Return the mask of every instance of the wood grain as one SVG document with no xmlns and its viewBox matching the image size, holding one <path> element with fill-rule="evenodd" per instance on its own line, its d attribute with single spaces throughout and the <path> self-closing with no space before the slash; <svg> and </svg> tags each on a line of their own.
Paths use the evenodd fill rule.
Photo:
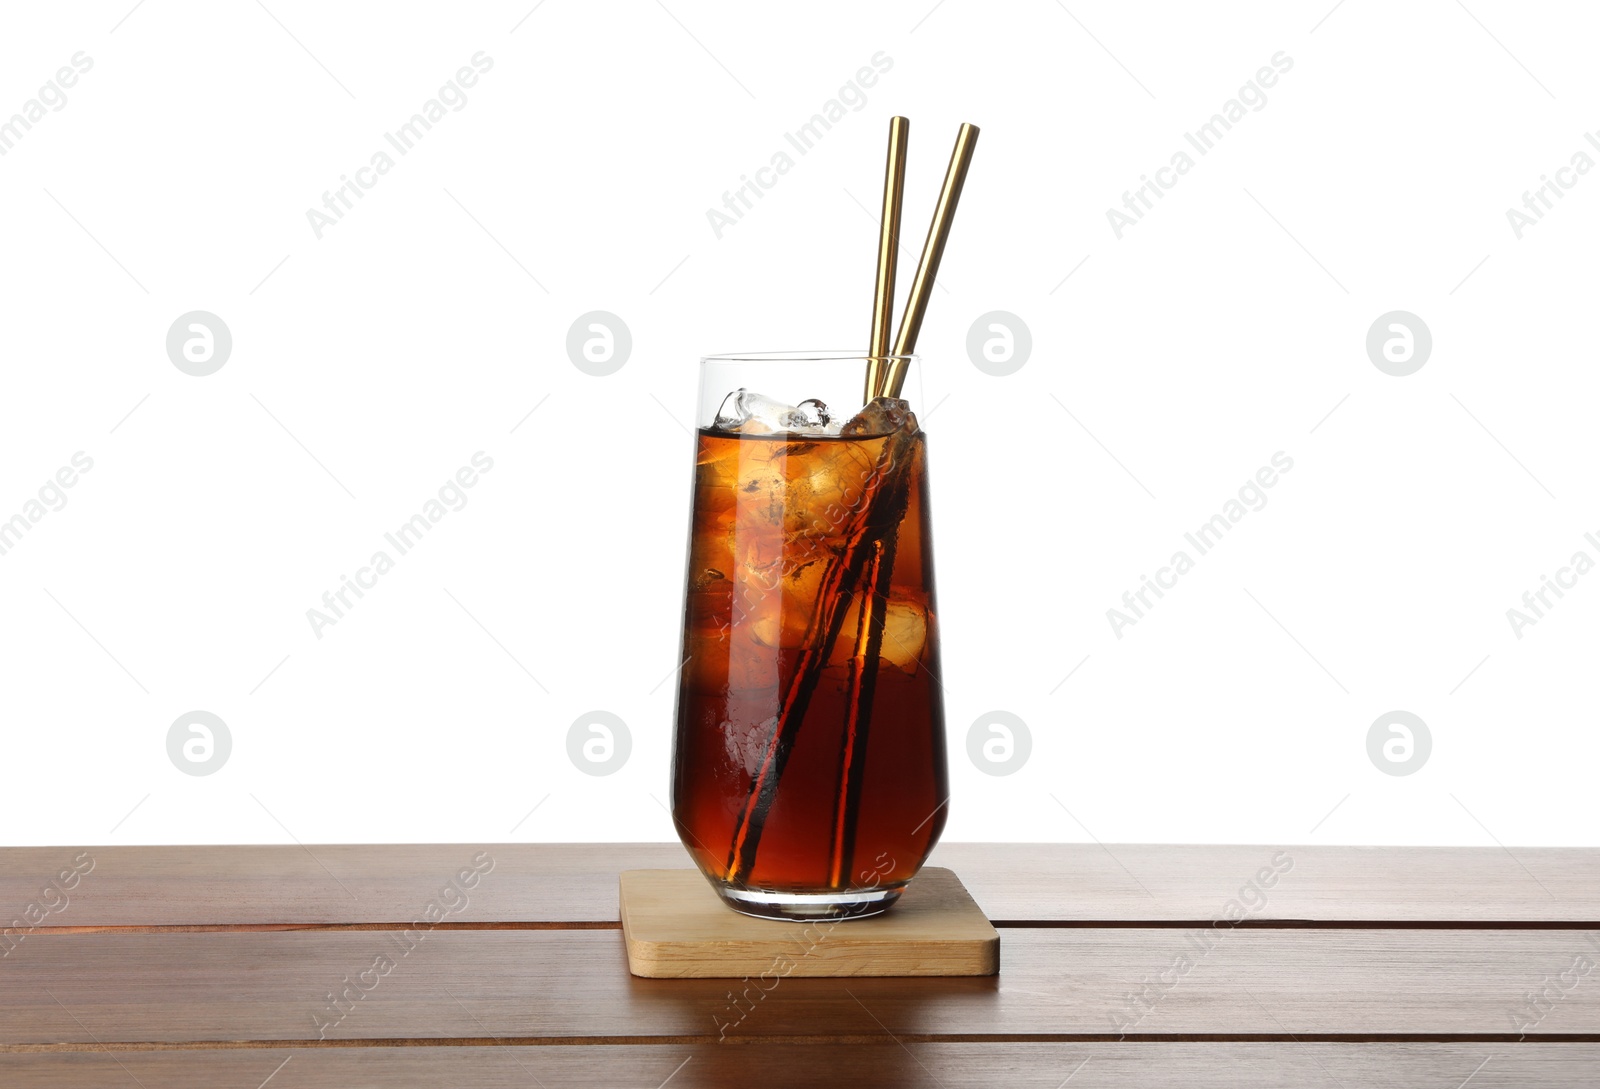
<svg viewBox="0 0 1600 1089">
<path fill-rule="evenodd" d="M 489 851 L 496 867 L 447 920 L 453 924 L 617 925 L 616 877 L 621 869 L 689 866 L 688 856 L 677 844 L 494 844 L 468 845 L 0 848 L 0 921 L 19 919 L 55 875 L 86 849 L 96 865 L 69 894 L 66 909 L 43 913 L 43 926 L 401 925 L 413 921 L 477 851 Z M 1294 863 L 1247 923 L 1533 925 L 1600 925 L 1600 851 L 1562 848 L 1398 848 L 1298 846 L 1283 849 Z M 1015 924 L 1178 923 L 1208 921 L 1227 909 L 1279 847 L 1060 844 L 945 844 L 930 861 L 955 870 L 992 921 Z"/>
<path fill-rule="evenodd" d="M 955 979 L 785 979 L 764 992 L 756 981 L 635 979 L 628 972 L 621 934 L 613 931 L 434 931 L 401 956 L 396 934 L 329 931 L 281 933 L 111 933 L 33 937 L 0 964 L 0 1044 L 298 1040 L 332 1039 L 592 1042 L 711 1042 L 726 1034 L 744 1039 L 858 1040 L 889 1031 L 903 1039 L 1068 1037 L 1261 1036 L 1289 1039 L 1472 1036 L 1514 1041 L 1521 1030 L 1543 1037 L 1575 1034 L 1600 1042 L 1600 970 L 1580 979 L 1531 1027 L 1523 996 L 1586 956 L 1600 961 L 1600 931 L 1528 930 L 1237 929 L 1213 935 L 1174 929 L 1001 929 L 1007 964 L 1000 977 Z M 373 965 L 380 953 L 396 963 L 342 1014 L 327 997 Z M 1169 971 L 1181 955 L 1192 961 L 1182 974 Z"/>
<path fill-rule="evenodd" d="M 697 870 L 630 870 L 621 874 L 620 895 L 624 938 L 631 974 L 649 978 L 827 978 L 883 976 L 991 976 L 999 970 L 1000 937 L 951 870 L 926 866 L 891 911 L 869 919 L 819 919 L 805 924 L 754 918 L 729 910 Z"/>
<path fill-rule="evenodd" d="M 63 878 L 83 849 L 0 849 L 0 916 L 21 922 L 0 936 L 0 1083 L 5 1089 L 228 1086 L 506 1089 L 536 1085 L 804 1086 L 869 1081 L 876 1086 L 1130 1087 L 1181 1082 L 1198 1086 L 1590 1086 L 1600 1062 L 1600 851 L 947 844 L 932 861 L 955 869 L 1002 932 L 1007 961 L 1001 977 L 802 979 L 640 979 L 629 976 L 616 914 L 618 870 L 688 865 L 676 844 L 89 848 L 92 870 Z"/>
<path fill-rule="evenodd" d="M 884 1039 L 853 1045 L 689 1045 L 284 1049 L 0 1055 L 0 1083 L 11 1089 L 223 1089 L 251 1089 L 270 1077 L 270 1089 L 527 1089 L 531 1086 L 659 1086 L 670 1077 L 670 1089 L 811 1089 L 819 1085 L 871 1084 L 877 1089 L 1062 1089 L 1136 1089 L 1177 1084 L 1193 1089 L 1278 1089 L 1285 1086 L 1326 1086 L 1330 1089 L 1392 1089 L 1399 1086 L 1486 1089 L 1576 1089 L 1593 1086 L 1600 1059 L 1600 1044 L 1545 1044 L 1515 1047 L 1468 1044 L 1127 1043 L 1113 1047 L 1102 1044 L 896 1044 Z"/>
</svg>

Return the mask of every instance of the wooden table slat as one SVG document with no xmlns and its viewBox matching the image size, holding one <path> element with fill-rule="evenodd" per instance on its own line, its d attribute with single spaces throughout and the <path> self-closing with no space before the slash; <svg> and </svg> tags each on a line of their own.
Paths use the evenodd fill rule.
<svg viewBox="0 0 1600 1089">
<path fill-rule="evenodd" d="M 1426 1036 L 1516 1034 L 1521 1020 L 1532 1034 L 1578 1034 L 1600 1040 L 1600 970 L 1574 980 L 1543 1017 L 1526 1009 L 1525 995 L 1586 957 L 1600 963 L 1600 931 L 1526 930 L 1237 929 L 1224 931 L 1069 928 L 1002 930 L 1002 972 L 998 978 L 900 979 L 644 980 L 629 976 L 620 932 L 595 930 L 432 932 L 405 955 L 397 933 L 318 931 L 279 933 L 114 933 L 37 936 L 0 964 L 0 1044 L 252 1040 L 486 1038 L 595 1042 L 685 1038 L 754 1037 L 858 1038 L 889 1030 L 900 1037 L 1133 1035 Z M 329 1002 L 330 994 L 349 987 L 349 1001 Z M 393 963 L 374 972 L 380 955 Z"/>
<path fill-rule="evenodd" d="M 1588 1089 L 1600 1067 L 1600 1044 L 1542 1044 L 1512 1048 L 1475 1044 L 1128 1043 L 1117 1047 L 1077 1044 L 912 1044 L 902 1047 L 886 1040 L 854 1045 L 436 1047 L 29 1054 L 0 1054 L 0 1083 L 11 1089 L 127 1089 L 135 1084 L 166 1089 L 210 1089 L 257 1086 L 270 1076 L 272 1089 L 433 1089 L 526 1089 L 530 1086 L 660 1086 L 669 1076 L 672 1089 L 811 1089 L 818 1085 L 872 1084 L 877 1089 L 1059 1089 L 1069 1077 L 1071 1089 L 1146 1089 L 1154 1085 L 1181 1084 L 1192 1089 L 1280 1089 L 1284 1086 L 1374 1087 L 1431 1086 L 1453 1089 L 1470 1079 L 1471 1089 Z"/>
<path fill-rule="evenodd" d="M 689 866 L 688 856 L 677 844 L 495 844 L 485 845 L 116 847 L 0 849 L 0 917 L 24 923 L 31 908 L 44 926 L 360 925 L 413 922 L 437 902 L 450 923 L 616 924 L 617 873 L 625 869 Z M 930 862 L 954 869 L 992 920 L 1004 923 L 1186 922 L 1211 920 L 1241 904 L 1250 922 L 1395 923 L 1600 923 L 1600 851 L 1563 848 L 1426 848 L 1013 844 L 944 844 Z M 483 851 L 494 863 L 474 888 L 454 893 L 448 886 Z M 84 853 L 93 864 L 66 893 L 48 887 Z M 1276 859 L 1282 871 L 1270 889 L 1251 885 Z"/>
</svg>

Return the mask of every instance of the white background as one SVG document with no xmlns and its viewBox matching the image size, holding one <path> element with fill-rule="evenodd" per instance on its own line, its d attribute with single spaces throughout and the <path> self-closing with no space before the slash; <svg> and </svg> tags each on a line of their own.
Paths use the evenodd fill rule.
<svg viewBox="0 0 1600 1089">
<path fill-rule="evenodd" d="M 1 842 L 58 843 L 672 839 L 666 801 L 697 356 L 729 350 L 865 347 L 882 149 L 889 115 L 912 118 L 906 235 L 919 243 L 958 122 L 984 130 L 922 340 L 954 790 L 947 839 L 1595 845 L 1597 575 L 1587 576 L 1519 639 L 1505 613 L 1600 531 L 1594 485 L 1594 263 L 1600 172 L 1585 176 L 1519 240 L 1505 215 L 1600 130 L 1593 9 L 1489 0 L 1208 5 L 950 1 L 774 7 L 688 1 L 425 6 L 120 2 L 8 7 L 0 40 L 0 118 L 19 108 L 80 50 L 94 67 L 0 159 L 4 395 L 0 402 L 0 519 L 12 516 L 79 450 L 94 468 L 0 560 Z M 319 640 L 305 615 L 479 450 L 495 465 L 427 538 Z M 1116 637 L 1105 615 L 1280 450 L 1295 467 L 1145 618 Z M 494 62 L 467 97 L 319 240 L 305 215 L 481 50 Z M 1281 50 L 1294 67 L 1141 221 L 1117 239 L 1106 215 Z M 717 239 L 705 216 L 881 51 L 893 66 L 743 219 Z M 216 313 L 232 330 L 233 354 L 214 376 L 188 377 L 166 357 L 167 327 L 192 309 Z M 566 357 L 567 328 L 591 309 L 619 314 L 633 333 L 632 356 L 612 377 L 584 375 Z M 582 774 L 567 758 L 567 727 L 593 708 L 621 715 L 633 736 L 628 764 L 605 778 Z M 1368 326 L 1397 308 L 1422 317 L 1435 344 L 1420 372 L 1390 378 L 1366 356 Z M 1009 778 L 983 774 L 965 754 L 969 726 L 997 708 L 1029 724 L 1032 758 Z M 186 776 L 167 757 L 168 725 L 193 708 L 222 717 L 234 747 L 216 774 Z M 1398 708 L 1428 723 L 1433 753 L 1414 775 L 1386 775 L 1367 757 L 1368 726 Z M 967 358 L 968 327 L 994 309 L 1027 323 L 1033 354 L 1012 377 L 987 376 Z"/>
</svg>

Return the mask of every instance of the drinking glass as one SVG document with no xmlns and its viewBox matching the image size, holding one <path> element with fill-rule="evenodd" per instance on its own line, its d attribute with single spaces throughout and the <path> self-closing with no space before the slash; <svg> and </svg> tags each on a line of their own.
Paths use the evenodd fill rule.
<svg viewBox="0 0 1600 1089">
<path fill-rule="evenodd" d="M 730 906 L 747 914 L 784 919 L 849 918 L 878 914 L 894 902 L 922 865 L 945 825 L 948 786 L 928 501 L 926 440 L 908 401 L 877 399 L 863 406 L 867 356 L 836 352 L 713 356 L 702 359 L 672 782 L 672 814 L 679 836 L 706 877 Z M 916 356 L 888 357 L 885 363 L 908 372 L 916 390 Z"/>
</svg>

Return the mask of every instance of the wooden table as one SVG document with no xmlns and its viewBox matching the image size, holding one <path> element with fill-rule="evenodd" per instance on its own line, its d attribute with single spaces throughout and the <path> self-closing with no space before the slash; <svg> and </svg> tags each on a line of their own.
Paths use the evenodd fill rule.
<svg viewBox="0 0 1600 1089">
<path fill-rule="evenodd" d="M 1002 973 L 997 979 L 640 980 L 628 976 L 617 920 L 617 872 L 628 868 L 688 865 L 677 845 L 585 845 L 25 848 L 0 850 L 0 920 L 20 920 L 0 942 L 0 1086 L 153 1089 L 603 1086 L 1004 1086 L 1008 1089 L 1117 1086 L 1592 1086 L 1600 1084 L 1600 850 L 947 844 L 932 860 L 958 872 L 1002 933 Z"/>
</svg>

